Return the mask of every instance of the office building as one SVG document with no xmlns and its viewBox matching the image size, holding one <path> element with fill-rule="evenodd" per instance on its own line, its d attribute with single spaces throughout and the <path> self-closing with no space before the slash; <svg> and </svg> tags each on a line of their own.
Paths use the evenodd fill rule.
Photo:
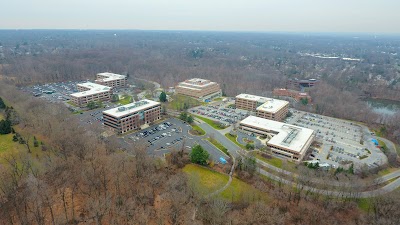
<svg viewBox="0 0 400 225">
<path fill-rule="evenodd" d="M 258 96 L 246 94 L 241 94 L 236 96 L 235 103 L 236 108 L 241 109 L 252 111 L 256 111 L 256 115 L 262 118 L 269 119 L 277 121 L 282 121 L 286 116 L 288 112 L 289 106 L 289 102 L 282 100 L 269 98 Z"/>
<path fill-rule="evenodd" d="M 112 93 L 112 89 L 110 87 L 89 82 L 84 82 L 86 83 L 77 84 L 77 89 L 79 92 L 71 94 L 71 99 L 73 103 L 79 106 L 85 106 L 90 102 L 105 101 L 109 101 L 111 98 Z"/>
<path fill-rule="evenodd" d="M 239 129 L 244 130 L 242 131 L 253 133 L 259 135 L 264 135 L 271 138 L 265 143 L 271 150 L 272 153 L 288 159 L 294 161 L 299 162 L 302 160 L 313 141 L 315 137 L 315 133 L 314 130 L 284 123 L 262 118 L 257 117 L 253 116 L 249 116 L 240 122 Z"/>
<path fill-rule="evenodd" d="M 300 101 L 303 99 L 308 99 L 306 100 L 310 103 L 312 99 L 311 100 L 311 96 L 308 93 L 304 92 L 302 92 L 294 90 L 286 89 L 282 88 L 278 88 L 273 90 L 273 94 L 274 96 L 289 97 L 295 99 L 296 101 Z"/>
<path fill-rule="evenodd" d="M 219 84 L 215 82 L 208 80 L 198 78 L 194 78 L 192 79 L 186 80 L 182 82 L 181 82 L 176 86 L 175 91 L 178 94 L 184 95 L 195 98 L 201 101 L 210 101 L 215 98 L 220 97 L 222 96 L 222 92 Z"/>
<path fill-rule="evenodd" d="M 98 73 L 96 76 L 96 77 L 95 83 L 113 88 L 127 87 L 127 78 L 125 75 L 121 75 L 112 73 L 104 72 L 106 73 Z"/>
<path fill-rule="evenodd" d="M 139 129 L 142 125 L 151 123 L 160 119 L 161 119 L 161 103 L 146 99 L 140 101 L 115 108 L 103 111 L 103 121 L 105 125 L 114 129 L 119 133 L 124 133 L 132 130 Z"/>
</svg>

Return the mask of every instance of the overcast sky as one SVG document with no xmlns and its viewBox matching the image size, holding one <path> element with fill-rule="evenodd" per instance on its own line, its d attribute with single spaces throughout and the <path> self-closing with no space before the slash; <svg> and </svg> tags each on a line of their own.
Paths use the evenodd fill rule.
<svg viewBox="0 0 400 225">
<path fill-rule="evenodd" d="M 363 32 L 386 33 L 400 33 L 400 0 L 140 0 L 4 0 L 0 0 L 1 9 L 0 14 L 0 29 L 44 28 L 49 29 L 55 28 L 60 29 L 135 29 L 158 30 L 213 30 L 236 31 L 267 31 L 318 32 Z"/>
</svg>

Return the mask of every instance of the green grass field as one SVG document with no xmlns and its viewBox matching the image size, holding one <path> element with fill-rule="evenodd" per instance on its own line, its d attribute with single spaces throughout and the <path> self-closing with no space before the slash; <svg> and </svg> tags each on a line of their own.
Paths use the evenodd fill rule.
<svg viewBox="0 0 400 225">
<path fill-rule="evenodd" d="M 244 149 L 246 149 L 244 145 L 240 144 L 237 140 L 237 135 L 231 135 L 230 133 L 226 133 L 225 136 L 230 140 L 240 147 Z"/>
<path fill-rule="evenodd" d="M 278 168 L 284 169 L 288 171 L 295 172 L 296 170 L 296 164 L 292 162 L 277 158 L 274 157 L 268 158 L 263 157 L 259 152 L 255 152 L 257 153 L 253 153 L 253 156 L 260 160 Z M 285 165 L 284 162 L 284 161 L 286 161 Z"/>
<path fill-rule="evenodd" d="M 0 156 L 6 156 L 4 155 L 15 153 L 19 151 L 27 151 L 26 145 L 22 144 L 17 143 L 19 142 L 14 142 L 13 143 L 12 138 L 14 134 L 9 134 L 5 135 L 0 135 Z M 32 150 L 32 154 L 39 154 L 42 152 L 41 149 L 40 144 L 39 147 L 34 147 L 33 142 L 33 136 L 32 136 L 29 141 L 31 152 Z"/>
<path fill-rule="evenodd" d="M 220 193 L 220 196 L 224 199 L 234 202 L 241 200 L 249 202 L 257 201 L 258 200 L 268 200 L 268 196 L 252 186 L 234 177 L 229 187 Z"/>
<path fill-rule="evenodd" d="M 193 130 L 197 131 L 198 134 L 196 135 L 202 136 L 200 135 L 205 135 L 206 133 L 202 128 L 195 124 L 192 124 L 191 126 Z"/>
<path fill-rule="evenodd" d="M 0 114 L 0 120 L 3 120 L 5 118 L 3 114 L 1 112 Z"/>
<path fill-rule="evenodd" d="M 202 103 L 199 101 L 195 99 L 185 96 L 177 94 L 172 96 L 173 101 L 168 102 L 167 107 L 168 108 L 173 110 L 177 110 L 179 111 L 184 109 L 185 102 L 186 104 L 189 108 L 201 105 Z"/>
<path fill-rule="evenodd" d="M 384 144 L 386 143 L 378 139 L 378 143 L 380 147 L 381 146 L 382 149 L 386 150 L 387 148 L 386 144 Z"/>
<path fill-rule="evenodd" d="M 123 95 L 119 100 L 120 101 L 116 102 L 122 105 L 125 105 L 131 103 L 132 101 L 132 96 L 127 95 Z"/>
<path fill-rule="evenodd" d="M 363 211 L 368 213 L 372 205 L 371 199 L 367 198 L 362 198 L 357 201 L 357 202 L 359 209 L 361 209 Z"/>
<path fill-rule="evenodd" d="M 16 150 L 22 149 L 20 148 L 22 147 L 23 149 L 23 146 L 19 144 L 12 141 L 13 134 L 9 134 L 5 135 L 0 135 L 0 155 L 7 152 L 13 152 Z"/>
<path fill-rule="evenodd" d="M 213 101 L 222 101 L 223 97 L 221 97 L 213 99 Z"/>
<path fill-rule="evenodd" d="M 270 158 L 266 158 L 257 153 L 255 154 L 253 154 L 256 158 L 262 161 L 272 165 L 279 168 L 282 168 L 282 164 L 283 164 L 281 159 L 275 158 L 274 157 Z"/>
<path fill-rule="evenodd" d="M 228 175 L 222 174 L 200 166 L 192 164 L 187 164 L 183 169 L 184 172 L 189 175 L 189 179 L 192 184 L 196 187 L 198 187 L 196 189 L 199 193 L 203 195 L 207 195 L 221 188 L 227 183 L 229 179 Z"/>
<path fill-rule="evenodd" d="M 225 153 L 225 154 L 230 155 L 227 149 L 220 143 L 216 140 L 211 138 L 207 138 L 207 140 L 220 150 Z"/>
<path fill-rule="evenodd" d="M 69 101 L 66 103 L 68 104 L 75 107 L 80 107 L 74 103 L 75 102 Z"/>
<path fill-rule="evenodd" d="M 201 120 L 202 120 L 211 126 L 215 129 L 217 130 L 221 130 L 225 128 L 226 127 L 221 127 L 219 123 L 210 119 L 203 117 L 195 115 L 192 115 L 195 117 Z"/>
<path fill-rule="evenodd" d="M 195 186 L 195 190 L 202 195 L 207 195 L 223 187 L 229 180 L 229 176 L 225 174 L 222 174 L 200 166 L 192 164 L 188 164 L 182 169 L 189 177 L 191 184 Z M 229 187 L 220 193 L 217 197 L 230 201 L 237 201 L 243 199 L 243 200 L 254 201 L 260 199 L 267 200 L 267 195 L 261 192 L 255 188 L 248 184 L 234 177 Z"/>
</svg>

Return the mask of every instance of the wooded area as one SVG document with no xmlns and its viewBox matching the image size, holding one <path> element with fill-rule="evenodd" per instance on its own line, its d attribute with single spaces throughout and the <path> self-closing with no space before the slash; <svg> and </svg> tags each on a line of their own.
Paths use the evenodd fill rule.
<svg viewBox="0 0 400 225">
<path fill-rule="evenodd" d="M 295 35 L 265 34 L 209 33 L 194 32 L 180 33 L 121 31 L 115 37 L 113 32 L 103 31 L 82 32 L 76 31 L 19 31 L 1 31 L 0 37 L 5 57 L 1 59 L 0 78 L 0 96 L 15 109 L 10 115 L 10 121 L 17 125 L 24 140 L 28 140 L 27 151 L 4 157 L 0 172 L 0 224 L 317 224 L 398 224 L 400 201 L 400 193 L 396 191 L 384 196 L 370 199 L 364 212 L 356 205 L 361 202 L 350 198 L 341 199 L 311 193 L 301 188 L 301 184 L 310 182 L 311 173 L 304 170 L 296 188 L 288 187 L 265 178 L 251 175 L 252 168 L 246 167 L 238 175 L 267 196 L 268 200 L 256 199 L 252 196 L 240 196 L 239 201 L 232 202 L 215 198 L 207 198 L 198 194 L 197 188 L 180 169 L 190 161 L 188 156 L 173 152 L 169 161 L 148 157 L 143 146 L 135 145 L 131 149 L 121 150 L 113 138 L 103 141 L 95 127 L 84 130 L 64 106 L 45 102 L 22 93 L 17 87 L 31 84 L 75 80 L 92 79 L 97 72 L 130 73 L 130 80 L 136 77 L 160 82 L 163 87 L 173 86 L 178 82 L 190 77 L 200 77 L 219 82 L 226 96 L 234 96 L 241 92 L 269 96 L 274 87 L 285 87 L 287 78 L 320 78 L 322 83 L 310 91 L 313 101 L 313 106 L 299 104 L 301 109 L 326 115 L 368 123 L 378 128 L 384 126 L 387 137 L 400 142 L 400 113 L 389 118 L 374 113 L 358 97 L 367 93 L 376 97 L 399 100 L 398 65 L 399 55 L 384 55 L 380 51 L 392 52 L 399 45 L 398 41 L 388 38 L 383 45 L 365 37 L 357 44 L 349 38 L 330 39 L 325 37 L 309 38 Z M 364 58 L 362 62 L 353 62 L 302 57 L 297 53 L 305 51 Z M 45 143 L 40 152 L 30 152 L 29 141 L 38 137 Z"/>
</svg>

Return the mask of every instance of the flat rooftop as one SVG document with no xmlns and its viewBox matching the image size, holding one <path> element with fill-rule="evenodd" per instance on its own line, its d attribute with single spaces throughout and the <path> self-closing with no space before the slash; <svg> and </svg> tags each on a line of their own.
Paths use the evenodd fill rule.
<svg viewBox="0 0 400 225">
<path fill-rule="evenodd" d="M 178 86 L 185 87 L 183 88 L 187 88 L 187 86 L 195 88 L 200 88 L 208 86 L 214 84 L 216 84 L 216 82 L 213 82 L 209 80 L 198 78 L 192 78 L 179 83 Z"/>
<path fill-rule="evenodd" d="M 275 113 L 279 111 L 281 109 L 289 104 L 289 102 L 287 101 L 276 99 L 269 98 L 268 100 L 258 107 L 257 106 L 256 110 L 271 113 Z"/>
<path fill-rule="evenodd" d="M 291 150 L 299 153 L 303 150 L 303 148 L 314 134 L 314 130 L 297 126 L 275 121 L 257 117 L 253 116 L 249 116 L 240 122 L 240 124 L 249 126 L 254 127 L 258 129 L 266 131 L 266 132 L 271 131 L 278 133 L 269 140 L 268 143 L 269 144 Z"/>
<path fill-rule="evenodd" d="M 117 74 L 106 72 L 102 73 L 98 73 L 97 75 L 104 76 L 108 78 L 99 78 L 95 80 L 98 81 L 96 80 L 104 81 L 110 81 L 115 80 L 124 79 L 127 77 L 124 75 Z"/>
<path fill-rule="evenodd" d="M 269 100 L 270 98 L 259 96 L 249 94 L 245 94 L 243 93 L 238 95 L 237 94 L 236 98 L 246 99 L 247 100 L 256 101 L 262 103 L 263 103 Z"/>
<path fill-rule="evenodd" d="M 117 118 L 121 117 L 141 111 L 155 106 L 160 105 L 160 103 L 155 101 L 145 99 L 140 101 L 132 103 L 122 106 L 103 111 L 103 113 Z"/>
<path fill-rule="evenodd" d="M 84 88 L 89 88 L 90 90 L 75 93 L 71 94 L 71 96 L 76 97 L 82 97 L 101 93 L 110 91 L 111 89 L 110 87 L 94 83 L 90 82 L 87 82 L 83 83 L 77 84 L 77 86 L 86 87 Z"/>
</svg>

